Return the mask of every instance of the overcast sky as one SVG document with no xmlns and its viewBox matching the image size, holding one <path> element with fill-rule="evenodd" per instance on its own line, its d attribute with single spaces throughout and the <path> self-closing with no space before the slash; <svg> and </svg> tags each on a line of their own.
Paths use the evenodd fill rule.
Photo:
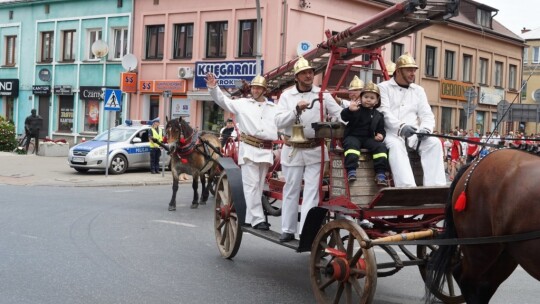
<svg viewBox="0 0 540 304">
<path fill-rule="evenodd" d="M 498 14 L 495 17 L 496 20 L 509 29 L 518 35 L 521 34 L 521 30 L 524 26 L 529 29 L 533 29 L 540 28 L 540 1 L 538 0 L 474 0 L 476 1 L 493 7 L 499 10 Z"/>
</svg>

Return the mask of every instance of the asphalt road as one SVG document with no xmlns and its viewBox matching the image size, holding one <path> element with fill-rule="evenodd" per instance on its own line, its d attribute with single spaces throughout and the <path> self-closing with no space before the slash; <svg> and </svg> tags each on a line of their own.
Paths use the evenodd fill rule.
<svg viewBox="0 0 540 304">
<path fill-rule="evenodd" d="M 213 229 L 213 200 L 196 210 L 188 209 L 192 195 L 190 185 L 184 184 L 180 186 L 177 212 L 168 212 L 167 206 L 171 191 L 169 186 L 115 187 L 53 187 L 0 185 L 0 304 L 9 303 L 214 303 L 315 303 L 309 279 L 309 253 L 298 254 L 291 250 L 244 233 L 238 255 L 232 260 L 222 259 L 216 247 Z M 407 267 L 393 276 L 378 279 L 374 304 L 422 303 L 423 287 L 417 267 Z M 505 283 L 490 303 L 538 303 L 538 283 L 519 268 L 509 281 Z M 376 249 L 379 262 L 385 259 L 383 252 Z M 279 219 L 272 219 L 273 228 L 279 227 Z"/>
</svg>

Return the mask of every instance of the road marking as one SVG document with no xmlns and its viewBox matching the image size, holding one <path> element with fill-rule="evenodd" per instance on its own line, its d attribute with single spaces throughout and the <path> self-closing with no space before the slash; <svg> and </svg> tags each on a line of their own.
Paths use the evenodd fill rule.
<svg viewBox="0 0 540 304">
<path fill-rule="evenodd" d="M 162 220 L 154 220 L 151 222 L 156 222 L 160 223 L 171 224 L 181 226 L 193 228 L 195 228 L 198 226 L 186 223 L 172 221 Z"/>
<path fill-rule="evenodd" d="M 132 192 L 135 190 L 118 190 L 116 191 L 112 191 L 115 193 L 123 193 L 128 192 Z"/>
</svg>

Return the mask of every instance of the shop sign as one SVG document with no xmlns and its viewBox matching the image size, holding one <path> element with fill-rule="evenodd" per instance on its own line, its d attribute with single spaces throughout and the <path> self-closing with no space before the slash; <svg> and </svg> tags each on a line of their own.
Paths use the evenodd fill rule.
<svg viewBox="0 0 540 304">
<path fill-rule="evenodd" d="M 0 79 L 0 96 L 9 96 L 14 98 L 18 97 L 19 91 L 19 80 L 17 79 Z"/>
<path fill-rule="evenodd" d="M 480 87 L 480 91 L 479 98 L 478 97 L 479 104 L 496 105 L 500 102 L 500 101 L 505 99 L 504 93 L 505 93 L 504 89 L 485 87 Z"/>
<path fill-rule="evenodd" d="M 55 85 L 54 88 L 54 94 L 57 95 L 72 95 L 72 86 L 70 85 Z"/>
<path fill-rule="evenodd" d="M 208 72 L 216 75 L 218 85 L 222 88 L 235 88 L 235 84 L 240 80 L 251 81 L 256 75 L 256 60 L 251 60 L 249 61 L 231 61 L 209 62 L 206 61 L 196 62 L 195 67 L 195 71 L 194 82 L 195 88 L 206 88 L 205 78 Z M 261 61 L 261 70 L 262 72 L 263 61 Z"/>
<path fill-rule="evenodd" d="M 50 96 L 51 94 L 51 87 L 48 85 L 33 85 L 32 88 L 32 94 L 38 96 Z"/>
<path fill-rule="evenodd" d="M 81 86 L 79 92 L 79 99 L 84 100 L 97 100 L 102 101 L 103 99 L 103 89 L 102 87 L 92 86 Z"/>
<path fill-rule="evenodd" d="M 175 93 L 186 94 L 187 90 L 186 80 L 181 79 L 179 80 L 143 80 L 139 81 L 139 92 L 144 93 L 162 93 L 165 91 L 171 91 L 171 93 Z"/>
<path fill-rule="evenodd" d="M 137 73 L 131 72 L 122 72 L 121 75 L 120 89 L 124 92 L 127 93 L 136 93 L 137 91 Z"/>
<path fill-rule="evenodd" d="M 468 101 L 464 93 L 473 86 L 469 83 L 462 82 L 447 80 L 441 80 L 441 90 L 440 95 L 441 99 L 450 99 L 455 100 Z"/>
</svg>

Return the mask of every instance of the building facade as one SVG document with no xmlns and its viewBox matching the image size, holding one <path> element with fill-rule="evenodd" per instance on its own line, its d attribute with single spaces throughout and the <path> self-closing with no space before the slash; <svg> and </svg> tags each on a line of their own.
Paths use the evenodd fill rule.
<svg viewBox="0 0 540 304">
<path fill-rule="evenodd" d="M 43 119 L 43 128 L 39 137 L 63 138 L 73 143 L 79 141 L 81 137 L 91 137 L 107 128 L 107 113 L 103 110 L 102 88 L 119 88 L 120 74 L 123 70 L 121 60 L 130 50 L 130 29 L 132 21 L 132 1 L 120 1 L 96 0 L 91 2 L 79 0 L 51 0 L 49 1 L 13 1 L 0 4 L 0 14 L 9 18 L 0 26 L 0 59 L 3 63 L 0 67 L 0 83 L 11 82 L 12 90 L 11 94 L 2 94 L 0 101 L 0 114 L 15 122 L 17 134 L 24 133 L 24 121 L 34 107 Z M 99 40 L 106 41 L 105 48 L 97 53 L 92 51 L 92 46 Z M 111 113 L 112 120 L 120 121 L 124 113 Z"/>
<path fill-rule="evenodd" d="M 536 111 L 537 121 L 540 112 L 539 107 L 540 109 L 540 28 L 532 30 L 523 30 L 521 37 L 525 40 L 526 44 L 523 55 L 523 80 L 524 84 L 521 101 L 523 104 L 534 105 L 530 107 L 533 111 L 536 107 Z M 533 122 L 526 122 L 521 125 L 525 125 L 525 132 L 527 135 L 534 134 L 538 134 L 540 131 L 538 121 Z"/>
</svg>

